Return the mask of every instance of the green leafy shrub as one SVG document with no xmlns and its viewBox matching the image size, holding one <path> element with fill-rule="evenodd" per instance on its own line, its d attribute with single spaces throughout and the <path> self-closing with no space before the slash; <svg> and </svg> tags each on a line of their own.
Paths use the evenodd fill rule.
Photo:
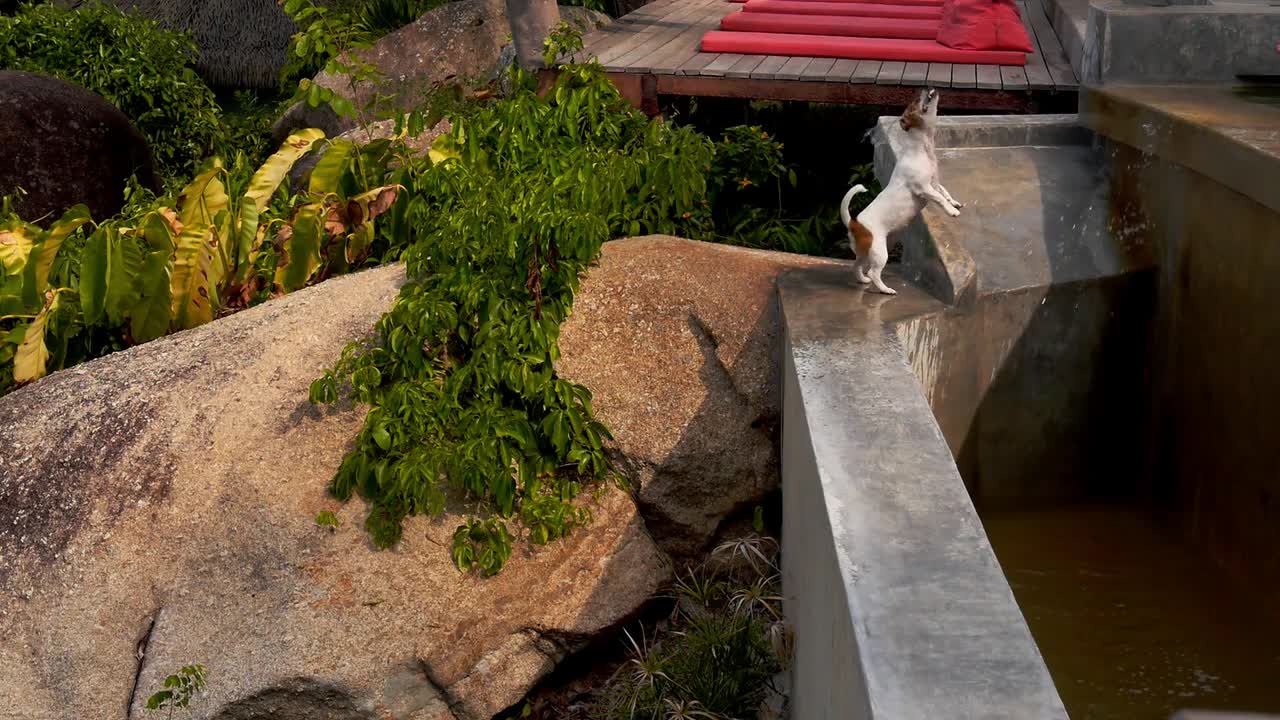
<svg viewBox="0 0 1280 720">
<path fill-rule="evenodd" d="M 164 689 L 156 692 L 148 698 L 145 707 L 148 711 L 168 710 L 167 717 L 172 718 L 175 709 L 188 707 L 194 698 L 207 687 L 207 669 L 202 664 L 183 666 L 177 673 L 167 676 L 164 682 Z"/>
<path fill-rule="evenodd" d="M 583 487 L 607 477 L 606 430 L 593 416 L 590 391 L 557 375 L 559 325 L 567 318 L 581 275 L 611 237 L 649 233 L 695 234 L 708 217 L 705 173 L 713 159 L 713 143 L 694 131 L 648 120 L 630 109 L 597 65 L 563 67 L 553 88 L 539 96 L 534 78 L 516 69 L 513 92 L 500 100 L 472 103 L 453 115 L 453 131 L 436 142 L 436 163 L 419 161 L 387 180 L 408 188 L 403 223 L 408 284 L 376 327 L 376 340 L 350 345 L 334 368 L 311 386 L 313 401 L 333 401 L 346 384 L 355 399 L 373 406 L 353 452 L 346 457 L 330 487 L 340 500 L 359 494 L 372 503 L 365 525 L 381 547 L 397 542 L 403 517 L 441 512 L 446 482 L 479 501 L 491 516 L 481 533 L 473 520 L 455 535 L 454 558 L 459 567 L 495 572 L 507 558 L 505 521 L 520 513 L 533 543 L 548 542 L 587 520 L 575 499 Z"/>
<path fill-rule="evenodd" d="M 201 160 L 213 152 L 224 137 L 219 108 L 209 87 L 197 76 L 193 68 L 198 49 L 188 35 L 163 30 L 153 21 L 123 13 L 104 3 L 94 2 L 71 11 L 49 4 L 25 5 L 13 17 L 0 17 L 0 68 L 48 74 L 87 88 L 103 96 L 128 116 L 149 141 L 163 175 L 174 176 L 191 172 Z"/>
<path fill-rule="evenodd" d="M 318 129 L 296 132 L 253 174 L 241 154 L 230 169 L 213 158 L 171 202 L 140 199 L 126 214 L 94 226 L 84 206 L 76 206 L 45 230 L 11 215 L 0 219 L 0 391 L 37 379 L 54 370 L 203 323 L 266 298 L 362 265 L 373 252 L 375 219 L 392 207 L 400 188 L 387 185 L 366 190 L 354 175 L 363 152 L 347 141 L 334 141 L 311 173 L 309 192 L 292 198 L 279 189 L 292 165 L 324 136 Z"/>
</svg>

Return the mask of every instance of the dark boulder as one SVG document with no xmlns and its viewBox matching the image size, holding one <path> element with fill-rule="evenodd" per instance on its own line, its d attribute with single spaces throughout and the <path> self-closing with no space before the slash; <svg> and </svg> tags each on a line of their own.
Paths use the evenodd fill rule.
<svg viewBox="0 0 1280 720">
<path fill-rule="evenodd" d="M 0 196 L 12 193 L 20 186 L 27 194 L 17 208 L 22 218 L 33 221 L 50 214 L 59 214 L 76 203 L 86 203 L 95 219 L 107 218 L 120 210 L 127 178 L 135 173 L 144 185 L 159 190 L 153 158 L 147 142 L 124 114 L 100 96 L 84 88 L 47 76 L 22 72 L 0 71 L 0 148 L 4 148 L 5 162 L 0 163 Z"/>
</svg>

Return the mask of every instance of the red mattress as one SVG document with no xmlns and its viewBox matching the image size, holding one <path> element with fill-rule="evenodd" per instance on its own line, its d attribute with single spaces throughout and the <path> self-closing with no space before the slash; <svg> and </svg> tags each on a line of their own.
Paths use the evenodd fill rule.
<svg viewBox="0 0 1280 720">
<path fill-rule="evenodd" d="M 930 40 L 851 37 L 752 32 L 710 31 L 702 38 L 701 51 L 711 53 L 726 53 L 917 62 L 931 62 L 965 64 L 1025 65 L 1026 53 L 1013 51 L 985 51 L 952 49 Z"/>
<path fill-rule="evenodd" d="M 789 15 L 769 13 L 732 13 L 721 20 L 721 30 L 731 31 L 842 36 L 936 40 L 939 24 L 937 20 L 813 15 Z"/>
<path fill-rule="evenodd" d="M 841 2 L 798 0 L 750 0 L 743 8 L 743 12 L 780 14 L 840 16 L 940 20 L 942 15 L 941 6 L 892 5 L 854 2 Z"/>
<path fill-rule="evenodd" d="M 897 6 L 920 6 L 935 7 L 941 9 L 946 3 L 942 0 L 824 0 L 829 2 L 852 3 L 858 3 L 882 6 L 886 5 Z"/>
</svg>

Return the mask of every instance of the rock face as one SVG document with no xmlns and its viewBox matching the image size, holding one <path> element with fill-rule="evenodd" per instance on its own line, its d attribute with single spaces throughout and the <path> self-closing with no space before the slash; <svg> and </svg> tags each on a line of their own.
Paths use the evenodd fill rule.
<svg viewBox="0 0 1280 720">
<path fill-rule="evenodd" d="M 795 268 L 835 264 L 839 261 L 751 250 L 663 237 L 647 237 L 607 243 L 599 266 L 592 269 L 574 306 L 573 314 L 562 330 L 560 372 L 593 390 L 595 412 L 615 435 L 615 458 L 634 486 L 651 535 L 677 561 L 699 558 L 725 517 L 758 501 L 777 487 L 779 455 L 775 433 L 779 416 L 779 320 L 774 280 L 779 273 Z"/>
<path fill-rule="evenodd" d="M 455 0 L 431 10 L 409 25 L 383 37 L 361 55 L 362 59 L 378 67 L 385 77 L 379 84 L 364 83 L 353 89 L 346 78 L 322 73 L 315 78 L 315 83 L 350 98 L 357 107 L 364 107 L 376 93 L 394 98 L 394 105 L 385 109 L 408 110 L 418 106 L 433 86 L 451 81 L 488 80 L 499 65 L 510 33 L 504 0 Z M 319 127 L 332 137 L 351 129 L 356 124 L 354 119 L 338 117 L 327 105 L 313 109 L 301 102 L 289 108 L 273 127 L 273 135 L 281 142 L 292 130 L 305 127 Z M 561 8 L 562 18 L 586 31 L 608 23 L 607 15 L 579 8 Z"/>
<path fill-rule="evenodd" d="M 126 179 L 136 172 L 141 181 L 155 190 L 159 187 L 151 151 L 144 137 L 134 128 L 126 116 L 102 97 L 82 87 L 47 76 L 22 72 L 0 71 L 0 147 L 4 148 L 6 161 L 0 164 L 0 195 L 10 194 L 19 186 L 28 193 L 18 212 L 25 219 L 34 220 L 48 214 L 59 214 L 76 203 L 86 203 L 96 221 L 105 218 L 121 209 Z"/>
<path fill-rule="evenodd" d="M 730 512 L 777 486 L 777 457 L 772 430 L 778 415 L 774 276 L 785 269 L 832 262 L 654 237 L 612 242 L 587 278 L 563 337 L 562 372 L 594 389 L 598 414 L 614 431 L 616 457 L 638 491 L 639 503 L 616 489 L 595 500 L 593 524 L 542 549 L 519 543 L 505 571 L 490 580 L 458 574 L 447 550 L 458 517 L 411 518 L 395 550 L 374 550 L 361 524 L 366 507 L 359 499 L 341 506 L 324 489 L 362 423 L 362 407 L 313 408 L 306 400 L 308 384 L 349 340 L 365 336 L 404 282 L 401 268 L 389 267 L 347 276 L 191 330 L 53 375 L 0 399 L 0 701 L 0 718 L 31 720 L 143 717 L 142 706 L 166 675 L 191 662 L 208 667 L 210 689 L 192 708 L 194 718 L 304 720 L 486 720 L 521 699 L 565 654 L 632 616 L 671 576 L 671 567 L 649 532 L 680 558 L 698 553 Z M 315 525 L 315 515 L 326 508 L 340 519 L 336 531 Z"/>
<path fill-rule="evenodd" d="M 365 414 L 351 406 L 319 411 L 306 402 L 308 384 L 346 341 L 364 336 L 395 296 L 403 272 L 394 266 L 342 278 L 195 329 L 56 374 L 0 400 L 0 706 L 0 717 L 26 720 L 143 717 L 141 706 L 167 675 L 186 663 L 203 663 L 209 670 L 210 692 L 193 708 L 195 718 L 366 718 L 486 720 L 518 700 L 563 654 L 594 634 L 625 619 L 658 590 L 670 571 L 625 492 L 604 493 L 590 528 L 542 549 L 520 546 L 504 572 L 488 581 L 457 573 L 447 552 L 457 517 L 409 520 L 403 541 L 394 551 L 373 550 L 362 526 L 363 503 L 336 504 L 324 490 Z M 314 524 L 319 510 L 333 509 L 342 525 L 334 532 Z"/>
<path fill-rule="evenodd" d="M 461 80 L 486 76 L 501 52 L 509 32 L 503 0 L 457 0 L 438 7 L 426 13 L 413 23 L 381 38 L 370 48 L 360 54 L 362 59 L 376 65 L 386 78 L 376 85 L 362 83 L 353 92 L 347 79 L 323 72 L 314 79 L 317 84 L 348 97 L 359 107 L 364 107 L 376 93 L 394 96 L 400 109 L 408 109 L 418 105 L 435 84 L 455 79 Z M 272 128 L 275 136 L 282 139 L 292 130 L 307 126 L 323 129 L 331 138 L 355 126 L 355 119 L 338 117 L 326 106 L 311 108 L 301 102 L 291 107 Z"/>
</svg>

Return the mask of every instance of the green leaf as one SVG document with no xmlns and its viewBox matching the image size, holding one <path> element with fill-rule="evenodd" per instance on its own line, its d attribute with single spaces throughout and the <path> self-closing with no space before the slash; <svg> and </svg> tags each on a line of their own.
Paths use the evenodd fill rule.
<svg viewBox="0 0 1280 720">
<path fill-rule="evenodd" d="M 338 192 L 340 181 L 347 168 L 353 154 L 357 149 L 355 144 L 346 140 L 336 139 L 329 146 L 311 171 L 309 187 L 311 193 L 321 195 L 325 195 Z"/>
<path fill-rule="evenodd" d="M 130 332 L 134 343 L 143 343 L 162 336 L 169 330 L 172 304 L 170 252 L 156 250 L 146 254 L 141 271 L 136 276 L 135 292 L 138 299 L 135 305 L 129 310 L 130 320 Z"/>
<path fill-rule="evenodd" d="M 93 325 L 99 323 L 105 312 L 109 260 L 108 235 L 106 228 L 101 227 L 86 240 L 81 259 L 80 282 L 81 305 L 86 324 Z"/>
<path fill-rule="evenodd" d="M 321 215 L 324 207 L 318 203 L 312 203 L 299 208 L 291 225 L 287 225 L 287 239 L 284 244 L 286 258 L 284 264 L 277 268 L 275 282 L 287 292 L 291 292 L 305 285 L 320 267 L 322 262 L 320 252 L 323 232 Z"/>
<path fill-rule="evenodd" d="M 36 246 L 32 248 L 24 269 L 23 300 L 28 307 L 41 306 L 41 297 L 48 288 L 48 276 L 54 260 L 66 238 L 77 229 L 90 221 L 88 208 L 83 205 L 76 205 L 70 209 L 42 235 Z"/>
<path fill-rule="evenodd" d="M 80 274 L 81 305 L 87 325 L 98 324 L 104 317 L 113 324 L 120 324 L 138 298 L 135 281 L 143 266 L 143 251 L 132 238 L 120 235 L 113 226 L 104 225 L 88 239 L 83 253 Z"/>
</svg>

